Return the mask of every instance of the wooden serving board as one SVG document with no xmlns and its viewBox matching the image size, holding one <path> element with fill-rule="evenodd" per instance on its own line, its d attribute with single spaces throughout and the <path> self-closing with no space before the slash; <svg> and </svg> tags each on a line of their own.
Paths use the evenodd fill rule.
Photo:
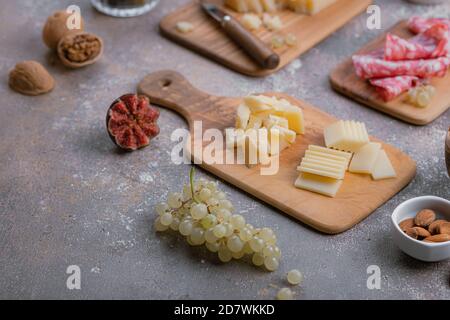
<svg viewBox="0 0 450 320">
<path fill-rule="evenodd" d="M 202 11 L 198 1 L 194 1 L 178 9 L 164 18 L 160 23 L 160 30 L 163 35 L 176 42 L 186 47 L 210 58 L 238 72 L 251 76 L 259 77 L 273 73 L 282 68 L 303 53 L 311 48 L 348 22 L 351 19 L 366 9 L 373 0 L 338 0 L 336 3 L 313 16 L 301 15 L 289 10 L 284 10 L 277 13 L 283 21 L 284 28 L 276 33 L 285 35 L 291 33 L 296 34 L 299 44 L 294 48 L 286 47 L 275 50 L 280 56 L 281 60 L 280 66 L 273 70 L 266 70 L 260 67 L 224 33 L 216 22 Z M 194 24 L 194 32 L 183 34 L 176 30 L 176 24 L 181 21 L 186 21 Z M 270 45 L 274 32 L 270 32 L 263 27 L 255 31 L 255 35 Z M 241 15 L 230 10 L 224 9 L 231 15 L 239 19 Z M 222 4 L 223 0 L 210 0 L 211 3 Z"/>
<path fill-rule="evenodd" d="M 284 98 L 303 109 L 306 123 L 306 134 L 298 136 L 295 144 L 283 151 L 280 157 L 280 166 L 277 175 L 261 176 L 259 165 L 250 169 L 244 165 L 232 164 L 200 164 L 201 167 L 254 196 L 322 232 L 332 234 L 343 232 L 362 220 L 407 185 L 415 175 L 416 169 L 415 162 L 404 153 L 390 145 L 383 143 L 383 147 L 387 152 L 398 175 L 398 178 L 379 181 L 373 181 L 370 176 L 347 173 L 344 182 L 335 199 L 295 188 L 294 183 L 298 175 L 296 170 L 309 144 L 323 145 L 323 128 L 336 121 L 336 119 L 303 101 L 279 93 L 266 93 Z M 193 138 L 201 146 L 201 137 L 193 137 L 193 122 L 201 119 L 203 130 L 214 128 L 221 130 L 234 126 L 237 107 L 241 102 L 240 98 L 212 96 L 195 88 L 181 75 L 172 71 L 161 71 L 149 75 L 142 80 L 138 87 L 138 92 L 148 96 L 152 103 L 171 109 L 179 113 L 187 120 Z M 224 149 L 218 152 L 223 155 Z"/>
<path fill-rule="evenodd" d="M 330 80 L 333 88 L 339 92 L 349 97 L 370 107 L 412 124 L 419 125 L 425 125 L 433 121 L 450 107 L 450 73 L 441 79 L 436 77 L 431 80 L 431 84 L 436 88 L 436 93 L 432 101 L 428 107 L 424 108 L 418 108 L 405 102 L 406 93 L 389 102 L 383 101 L 378 95 L 373 87 L 366 81 L 357 77 L 353 66 L 352 59 L 350 58 L 339 65 L 330 75 Z M 389 30 L 388 32 L 398 35 L 403 38 L 409 38 L 414 35 L 408 30 L 407 21 L 401 21 Z M 359 53 L 366 53 L 383 46 L 385 42 L 386 32 L 357 52 Z"/>
</svg>

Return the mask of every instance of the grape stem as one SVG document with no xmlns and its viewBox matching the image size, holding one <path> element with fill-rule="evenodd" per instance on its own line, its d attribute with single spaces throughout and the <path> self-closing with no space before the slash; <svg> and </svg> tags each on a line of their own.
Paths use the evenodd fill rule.
<svg viewBox="0 0 450 320">
<path fill-rule="evenodd" d="M 201 202 L 197 200 L 195 195 L 194 188 L 194 181 L 195 169 L 193 165 L 190 170 L 190 176 L 189 174 L 190 181 L 190 185 L 192 196 L 193 201 L 197 204 Z"/>
</svg>

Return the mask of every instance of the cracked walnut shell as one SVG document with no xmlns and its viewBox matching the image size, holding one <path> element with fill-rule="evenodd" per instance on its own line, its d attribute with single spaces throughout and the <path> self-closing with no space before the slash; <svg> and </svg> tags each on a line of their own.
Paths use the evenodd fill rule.
<svg viewBox="0 0 450 320">
<path fill-rule="evenodd" d="M 103 52 L 103 42 L 100 37 L 91 33 L 82 32 L 78 33 L 65 35 L 59 42 L 57 48 L 57 53 L 63 64 L 68 67 L 75 68 L 83 67 L 87 65 L 92 64 L 99 59 Z"/>
<path fill-rule="evenodd" d="M 62 10 L 61 11 L 57 11 L 47 18 L 47 20 L 44 26 L 42 35 L 44 43 L 51 49 L 56 49 L 59 41 L 64 36 L 68 34 L 73 33 L 82 32 L 84 29 L 84 22 L 82 17 L 80 23 L 80 28 L 71 30 L 67 26 L 67 19 L 72 15 Z"/>
<path fill-rule="evenodd" d="M 28 60 L 30 61 L 23 61 L 17 64 L 14 69 L 10 71 L 9 78 L 9 86 L 14 90 L 20 93 L 27 95 L 38 95 L 46 93 L 50 91 L 54 88 L 55 82 L 53 78 L 43 66 L 39 62 Z"/>
</svg>

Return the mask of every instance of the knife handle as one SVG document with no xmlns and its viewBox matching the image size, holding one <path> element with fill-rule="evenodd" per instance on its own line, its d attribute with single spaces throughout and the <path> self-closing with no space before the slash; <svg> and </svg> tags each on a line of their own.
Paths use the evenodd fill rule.
<svg viewBox="0 0 450 320">
<path fill-rule="evenodd" d="M 231 38 L 243 49 L 261 66 L 266 69 L 273 69 L 277 68 L 280 62 L 280 57 L 263 42 L 246 29 L 235 19 L 228 15 L 223 18 L 222 26 L 226 33 Z"/>
</svg>

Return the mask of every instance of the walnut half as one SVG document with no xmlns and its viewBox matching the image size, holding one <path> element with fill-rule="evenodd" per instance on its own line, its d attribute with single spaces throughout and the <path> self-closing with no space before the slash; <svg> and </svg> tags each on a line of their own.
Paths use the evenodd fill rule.
<svg viewBox="0 0 450 320">
<path fill-rule="evenodd" d="M 83 67 L 97 61 L 103 53 L 103 40 L 98 36 L 92 33 L 80 32 L 82 33 L 68 34 L 59 41 L 57 49 L 57 53 L 63 64 L 68 67 L 75 68 Z"/>
<path fill-rule="evenodd" d="M 27 95 L 38 95 L 46 93 L 50 91 L 54 88 L 55 82 L 53 78 L 43 66 L 39 63 L 35 61 L 30 60 L 17 63 L 15 67 L 9 74 L 9 86 L 14 90 L 20 93 Z"/>
</svg>

